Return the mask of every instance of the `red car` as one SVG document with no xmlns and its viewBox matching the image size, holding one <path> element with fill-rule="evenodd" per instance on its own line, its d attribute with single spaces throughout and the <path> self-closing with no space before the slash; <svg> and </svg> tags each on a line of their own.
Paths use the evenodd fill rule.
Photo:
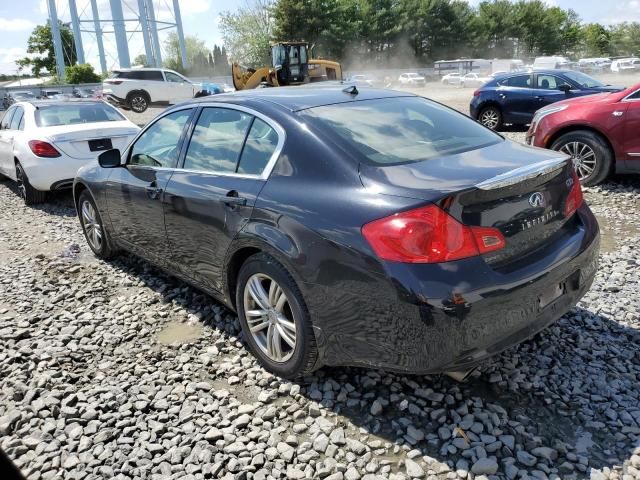
<svg viewBox="0 0 640 480">
<path fill-rule="evenodd" d="M 620 92 L 606 93 L 569 99 L 552 104 L 537 111 L 527 133 L 526 140 L 529 145 L 557 150 L 572 156 L 578 176 L 583 184 L 589 186 L 597 184 L 605 180 L 610 173 L 640 173 L 640 84 Z"/>
</svg>

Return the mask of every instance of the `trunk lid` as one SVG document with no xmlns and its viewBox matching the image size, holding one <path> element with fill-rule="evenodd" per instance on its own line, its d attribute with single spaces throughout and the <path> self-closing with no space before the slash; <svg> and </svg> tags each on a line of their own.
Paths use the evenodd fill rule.
<svg viewBox="0 0 640 480">
<path fill-rule="evenodd" d="M 574 182 L 571 163 L 568 157 L 548 150 L 534 149 L 513 142 L 507 141 L 488 147 L 427 161 L 401 165 L 378 167 L 362 164 L 360 171 L 363 184 L 383 194 L 406 196 L 423 199 L 437 204 L 460 222 L 467 225 L 498 228 L 505 237 L 506 247 L 483 256 L 488 263 L 497 267 L 514 261 L 544 246 L 573 223 L 563 215 L 565 204 Z"/>
<path fill-rule="evenodd" d="M 62 153 L 72 158 L 81 159 L 93 159 L 102 152 L 111 148 L 124 150 L 139 130 L 126 120 L 121 122 L 105 122 L 45 127 L 39 128 L 39 133 L 43 136 Z"/>
</svg>

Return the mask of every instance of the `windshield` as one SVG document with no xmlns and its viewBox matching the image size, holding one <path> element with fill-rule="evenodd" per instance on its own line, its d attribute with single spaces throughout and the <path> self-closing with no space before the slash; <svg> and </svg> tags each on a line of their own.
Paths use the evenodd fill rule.
<svg viewBox="0 0 640 480">
<path fill-rule="evenodd" d="M 566 72 L 564 75 L 571 80 L 576 83 L 580 86 L 584 88 L 590 88 L 601 87 L 605 86 L 603 83 L 581 72 L 572 71 L 570 72 Z"/>
<path fill-rule="evenodd" d="M 114 121 L 121 121 L 125 119 L 117 110 L 103 103 L 71 103 L 62 105 L 39 105 L 35 113 L 35 120 L 37 125 L 42 127 L 49 126 L 69 125 L 87 123 L 105 122 Z"/>
<path fill-rule="evenodd" d="M 436 103 L 417 97 L 405 97 L 370 100 L 338 104 L 313 108 L 302 112 L 313 124 L 339 138 L 360 155 L 364 161 L 377 165 L 394 165 L 418 162 L 476 149 L 503 141 L 502 137 L 483 127 L 471 119 Z"/>
</svg>

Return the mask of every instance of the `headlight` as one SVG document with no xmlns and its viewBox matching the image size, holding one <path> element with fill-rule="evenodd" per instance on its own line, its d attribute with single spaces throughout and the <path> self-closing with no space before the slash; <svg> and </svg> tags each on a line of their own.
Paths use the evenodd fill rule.
<svg viewBox="0 0 640 480">
<path fill-rule="evenodd" d="M 560 105 L 541 109 L 536 112 L 531 123 L 531 131 L 535 133 L 537 126 L 542 119 L 548 115 L 562 111 L 569 107 L 566 105 Z"/>
</svg>

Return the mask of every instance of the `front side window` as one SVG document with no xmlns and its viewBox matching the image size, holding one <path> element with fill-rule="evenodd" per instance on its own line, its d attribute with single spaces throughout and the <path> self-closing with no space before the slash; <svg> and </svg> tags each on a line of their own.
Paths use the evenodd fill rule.
<svg viewBox="0 0 640 480">
<path fill-rule="evenodd" d="M 405 164 L 429 160 L 477 149 L 504 141 L 500 136 L 483 127 L 468 117 L 440 105 L 418 97 L 370 100 L 317 107 L 304 111 L 303 115 L 308 118 L 310 123 L 327 132 L 329 136 L 340 138 L 347 148 L 357 154 L 364 162 L 380 166 Z"/>
<path fill-rule="evenodd" d="M 9 129 L 13 130 L 18 130 L 24 114 L 24 109 L 21 107 L 19 105 L 16 109 L 11 121 Z"/>
<path fill-rule="evenodd" d="M 126 118 L 114 108 L 106 104 L 105 103 L 71 103 L 47 105 L 40 105 L 35 112 L 35 121 L 37 126 L 44 127 L 51 126 L 70 125 L 86 123 L 96 123 L 116 121 L 122 121 Z"/>
<path fill-rule="evenodd" d="M 133 165 L 170 168 L 175 167 L 178 157 L 178 145 L 185 125 L 191 113 L 191 109 L 174 112 L 163 117 L 158 120 L 152 125 L 137 139 L 132 148 L 128 164 Z"/>
<path fill-rule="evenodd" d="M 530 75 L 519 75 L 510 77 L 500 80 L 499 83 L 502 87 L 503 86 L 522 88 L 531 88 L 531 79 Z"/>
<path fill-rule="evenodd" d="M 203 109 L 198 120 L 188 147 L 184 163 L 184 169 L 208 172 L 235 173 L 237 168 L 238 162 L 247 133 L 253 119 L 251 115 L 236 110 L 224 108 L 208 107 Z"/>
<path fill-rule="evenodd" d="M 627 99 L 634 99 L 632 100 L 640 99 L 640 90 L 639 90 L 627 97 Z"/>
<path fill-rule="evenodd" d="M 560 86 L 568 83 L 557 77 L 552 75 L 548 75 L 538 74 L 537 77 L 537 88 L 541 89 L 550 90 L 558 90 Z"/>
<path fill-rule="evenodd" d="M 178 83 L 184 83 L 185 79 L 181 77 L 180 76 L 170 72 L 165 72 L 165 75 L 167 82 Z"/>
</svg>

